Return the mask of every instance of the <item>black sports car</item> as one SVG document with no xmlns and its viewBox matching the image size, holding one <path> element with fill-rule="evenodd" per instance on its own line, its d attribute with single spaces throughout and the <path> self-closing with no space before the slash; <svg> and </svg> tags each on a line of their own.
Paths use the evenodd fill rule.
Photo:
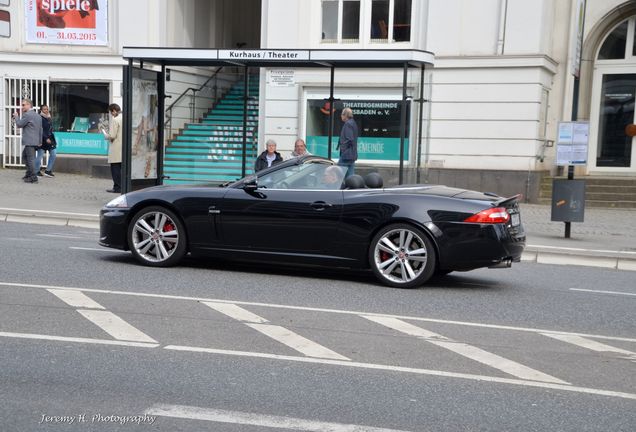
<svg viewBox="0 0 636 432">
<path fill-rule="evenodd" d="M 363 177 L 356 175 L 343 179 L 343 171 L 330 160 L 315 156 L 305 156 L 287 161 L 222 187 L 208 185 L 158 186 L 122 195 L 108 203 L 100 212 L 100 245 L 130 251 L 140 263 L 151 266 L 169 266 L 177 264 L 187 253 L 224 258 L 363 269 L 371 269 L 382 283 L 394 287 L 411 288 L 421 285 L 434 275 L 486 267 L 510 267 L 511 263 L 519 261 L 525 245 L 525 234 L 521 223 L 517 196 L 505 198 L 490 194 L 436 185 L 403 186 L 383 188 L 382 180 L 376 172 Z"/>
</svg>

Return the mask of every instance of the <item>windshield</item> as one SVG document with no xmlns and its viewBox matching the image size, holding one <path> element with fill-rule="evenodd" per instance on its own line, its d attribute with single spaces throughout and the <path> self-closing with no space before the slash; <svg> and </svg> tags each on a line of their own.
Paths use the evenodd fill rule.
<svg viewBox="0 0 636 432">
<path fill-rule="evenodd" d="M 288 165 L 257 175 L 257 183 L 259 188 L 276 189 L 337 190 L 342 188 L 345 172 L 339 167 L 326 160 L 320 160 L 312 159 L 299 164 Z M 242 185 L 254 179 L 254 176 L 249 176 L 231 186 L 238 187 L 242 187 Z"/>
</svg>

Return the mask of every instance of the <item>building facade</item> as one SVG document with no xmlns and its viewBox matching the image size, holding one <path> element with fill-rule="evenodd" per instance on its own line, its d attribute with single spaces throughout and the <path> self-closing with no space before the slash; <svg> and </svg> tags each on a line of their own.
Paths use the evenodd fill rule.
<svg viewBox="0 0 636 432">
<path fill-rule="evenodd" d="M 106 10 L 106 42 L 98 45 L 66 40 L 48 43 L 33 38 L 33 25 L 28 22 L 29 4 L 41 5 L 45 0 L 10 1 L 6 9 L 10 14 L 10 36 L 0 37 L 0 111 L 0 135 L 5 139 L 0 151 L 8 162 L 15 136 L 9 114 L 16 106 L 16 86 L 20 90 L 24 79 L 46 82 L 47 100 L 58 114 L 60 130 L 74 129 L 76 118 L 88 118 L 89 129 L 108 102 L 121 100 L 122 46 L 144 46 L 215 48 L 346 49 L 419 49 L 435 53 L 435 69 L 427 70 L 423 87 L 417 70 L 407 75 L 409 104 L 406 157 L 407 181 L 414 181 L 418 170 L 428 182 L 489 190 L 502 194 L 523 193 L 530 201 L 536 201 L 542 176 L 559 174 L 559 123 L 575 119 L 588 124 L 589 140 L 584 148 L 585 160 L 577 162 L 576 176 L 636 176 L 636 158 L 633 146 L 636 81 L 636 1 L 618 0 L 443 0 L 189 0 L 89 1 Z M 273 137 L 283 152 L 290 152 L 297 137 L 305 138 L 311 152 L 326 153 L 325 120 L 331 110 L 351 106 L 361 127 L 360 167 L 381 170 L 389 182 L 397 179 L 400 103 L 402 99 L 402 72 L 386 70 L 338 70 L 335 74 L 335 107 L 325 106 L 330 79 L 328 70 L 275 68 L 260 70 L 259 143 Z M 168 89 L 176 98 L 187 88 L 205 82 L 211 71 L 174 70 Z M 187 105 L 175 117 L 187 122 Z M 424 109 L 424 124 L 418 124 L 419 109 Z M 201 99 L 197 109 L 207 109 L 206 101 Z M 83 160 L 92 156 L 67 156 Z M 428 101 L 420 105 L 420 94 Z"/>
</svg>

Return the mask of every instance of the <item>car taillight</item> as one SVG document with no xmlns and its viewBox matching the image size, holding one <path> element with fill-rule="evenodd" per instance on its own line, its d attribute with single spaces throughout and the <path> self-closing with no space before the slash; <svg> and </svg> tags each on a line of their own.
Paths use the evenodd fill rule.
<svg viewBox="0 0 636 432">
<path fill-rule="evenodd" d="M 487 209 L 473 215 L 465 219 L 464 222 L 477 223 L 495 224 L 500 223 L 504 223 L 509 222 L 510 216 L 504 207 L 497 207 L 495 208 Z"/>
</svg>

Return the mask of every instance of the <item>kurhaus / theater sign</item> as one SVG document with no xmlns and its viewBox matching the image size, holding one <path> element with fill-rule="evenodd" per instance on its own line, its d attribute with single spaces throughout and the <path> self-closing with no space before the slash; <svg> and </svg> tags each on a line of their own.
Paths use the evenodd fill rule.
<svg viewBox="0 0 636 432">
<path fill-rule="evenodd" d="M 309 50 L 219 50 L 218 58 L 222 60 L 244 60 L 248 59 L 269 61 L 272 60 L 309 60 Z"/>
</svg>

